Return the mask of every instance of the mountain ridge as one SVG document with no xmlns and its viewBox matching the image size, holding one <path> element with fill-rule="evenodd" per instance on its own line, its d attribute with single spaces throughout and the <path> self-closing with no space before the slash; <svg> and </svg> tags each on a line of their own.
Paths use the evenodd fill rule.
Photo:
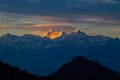
<svg viewBox="0 0 120 80">
<path fill-rule="evenodd" d="M 42 37 L 47 37 L 51 39 L 55 39 L 63 36 L 67 34 L 62 30 L 63 31 L 58 31 L 58 32 L 51 29 L 49 30 L 42 35 Z"/>
<path fill-rule="evenodd" d="M 23 46 L 23 47 L 26 46 L 29 48 L 28 46 L 31 46 L 29 47 L 34 46 L 31 48 L 35 49 L 46 48 L 61 47 L 63 46 L 70 47 L 74 46 L 77 47 L 83 46 L 85 47 L 93 45 L 93 46 L 100 45 L 104 45 L 111 40 L 118 40 L 120 43 L 120 39 L 118 38 L 105 37 L 101 35 L 102 36 L 97 35 L 99 36 L 92 36 L 85 34 L 87 33 L 82 32 L 77 29 L 76 28 L 76 32 L 75 30 L 74 32 L 70 34 L 66 34 L 64 31 L 56 32 L 52 30 L 49 30 L 42 35 L 44 36 L 37 36 L 30 34 L 26 34 L 22 36 L 18 36 L 9 34 L 9 33 L 0 37 L 0 43 L 6 45 L 5 47 L 11 47 L 12 49 L 13 45 L 18 45 L 17 47 L 19 48 Z M 24 45 L 21 45 L 22 44 Z"/>
<path fill-rule="evenodd" d="M 98 62 L 96 61 L 89 60 L 81 56 L 76 56 L 78 57 L 75 57 L 69 62 L 65 64 L 59 69 L 52 74 L 50 76 L 51 80 L 118 80 L 120 79 L 120 75 L 117 73 L 111 70 L 106 67 L 105 67 Z"/>
<path fill-rule="evenodd" d="M 8 64 L 6 64 L 0 61 L 0 80 L 119 80 L 120 78 L 120 74 L 116 73 L 118 72 L 113 71 L 106 67 L 105 67 L 98 62 L 94 61 L 92 61 L 81 56 L 76 56 L 78 57 L 75 57 L 70 61 L 69 62 L 64 64 L 62 67 L 51 74 L 47 76 L 41 76 L 43 77 L 35 75 L 34 75 L 30 73 L 29 74 L 26 70 L 22 71 L 17 67 L 14 67 Z"/>
</svg>

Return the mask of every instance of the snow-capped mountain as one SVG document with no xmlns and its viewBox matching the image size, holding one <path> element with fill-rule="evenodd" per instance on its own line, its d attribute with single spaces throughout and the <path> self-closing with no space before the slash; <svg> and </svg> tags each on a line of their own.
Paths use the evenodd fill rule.
<svg viewBox="0 0 120 80">
<path fill-rule="evenodd" d="M 48 31 L 44 33 L 42 37 L 47 37 L 51 39 L 55 39 L 65 35 L 66 33 L 64 31 L 56 32 L 50 29 L 49 31 L 48 29 Z"/>
<path fill-rule="evenodd" d="M 2 50 L 3 46 L 5 48 L 9 48 L 24 49 L 42 49 L 46 48 L 61 47 L 81 47 L 96 46 L 105 45 L 109 43 L 111 41 L 116 42 L 117 39 L 117 43 L 120 43 L 120 40 L 118 39 L 108 37 L 100 36 L 101 35 L 96 36 L 92 36 L 85 34 L 87 33 L 82 32 L 77 29 L 72 33 L 70 34 L 66 34 L 64 31 L 56 32 L 52 30 L 48 30 L 48 31 L 44 33 L 42 37 L 38 36 L 35 36 L 30 34 L 26 34 L 22 36 L 17 36 L 9 34 L 9 33 L 0 37 L 0 46 Z"/>
</svg>

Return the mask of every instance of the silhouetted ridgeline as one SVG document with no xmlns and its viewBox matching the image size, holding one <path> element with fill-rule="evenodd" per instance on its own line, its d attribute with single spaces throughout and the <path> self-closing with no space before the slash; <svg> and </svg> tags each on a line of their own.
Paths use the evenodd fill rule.
<svg viewBox="0 0 120 80">
<path fill-rule="evenodd" d="M 103 66 L 96 61 L 91 61 L 84 58 L 85 57 L 77 56 L 79 57 L 75 57 L 72 61 L 68 63 L 63 65 L 60 69 L 56 71 L 50 76 L 51 80 L 120 80 L 120 75 L 117 73 Z"/>
<path fill-rule="evenodd" d="M 9 64 L 4 64 L 4 63 L 0 61 L 0 80 L 43 80 L 43 79 L 35 75 L 27 73 L 26 71 L 21 71 L 19 68 L 10 66 Z"/>
<path fill-rule="evenodd" d="M 103 66 L 97 62 L 95 61 L 91 61 L 84 58 L 85 57 L 77 56 L 79 57 L 75 57 L 72 61 L 68 63 L 63 65 L 60 69 L 56 71 L 52 74 L 48 76 L 43 78 L 44 77 L 40 77 L 27 73 L 26 71 L 22 71 L 16 67 L 11 67 L 10 65 L 6 64 L 5 64 L 0 61 L 0 80 L 120 80 L 120 74 L 117 73 Z"/>
</svg>

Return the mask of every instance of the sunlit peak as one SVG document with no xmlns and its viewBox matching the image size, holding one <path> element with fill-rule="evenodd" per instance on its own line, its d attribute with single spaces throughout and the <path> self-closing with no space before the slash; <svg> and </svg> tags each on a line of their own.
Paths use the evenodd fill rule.
<svg viewBox="0 0 120 80">
<path fill-rule="evenodd" d="M 65 32 L 63 30 L 58 32 L 56 32 L 51 29 L 49 30 L 48 31 L 44 33 L 42 37 L 49 37 L 51 39 L 55 39 L 62 36 Z"/>
<path fill-rule="evenodd" d="M 76 27 L 75 32 L 78 33 L 79 31 L 78 27 L 77 29 Z"/>
</svg>

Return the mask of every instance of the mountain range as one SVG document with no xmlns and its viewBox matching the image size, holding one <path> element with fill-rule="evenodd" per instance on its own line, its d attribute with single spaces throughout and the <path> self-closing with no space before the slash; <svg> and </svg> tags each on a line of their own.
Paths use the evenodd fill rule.
<svg viewBox="0 0 120 80">
<path fill-rule="evenodd" d="M 26 34 L 22 36 L 17 36 L 9 34 L 9 33 L 4 35 L 0 37 L 0 48 L 3 49 L 5 48 L 14 49 L 12 48 L 17 49 L 45 49 L 57 47 L 80 47 L 101 46 L 107 45 L 113 43 L 115 44 L 112 44 L 113 46 L 117 44 L 119 45 L 120 44 L 120 40 L 119 38 L 115 38 L 105 37 L 101 35 L 96 36 L 92 36 L 88 35 L 85 33 L 78 30 L 77 30 L 74 32 L 70 34 L 66 34 L 64 31 L 56 32 L 52 30 L 49 30 L 43 34 L 41 38 L 40 36 L 35 36 L 30 34 Z"/>
<path fill-rule="evenodd" d="M 79 31 L 81 30 L 76 29 L 76 31 L 75 31 L 70 34 L 66 34 L 64 31 L 56 32 L 52 30 L 49 30 L 42 35 L 44 36 L 37 36 L 29 34 L 26 34 L 22 36 L 18 36 L 10 34 L 9 33 L 4 35 L 0 37 L 0 59 L 5 62 L 11 64 L 11 65 L 20 67 L 20 69 L 27 69 L 28 72 L 39 75 L 43 76 L 48 75 L 56 70 L 62 66 L 60 65 L 62 65 L 71 60 L 73 57 L 78 56 L 84 56 L 84 57 L 92 60 L 96 60 L 100 62 L 103 65 L 111 69 L 120 73 L 120 62 L 119 64 L 120 58 L 120 40 L 119 38 L 115 38 L 107 37 L 100 35 L 92 36 L 86 34 L 86 33 Z"/>
</svg>

